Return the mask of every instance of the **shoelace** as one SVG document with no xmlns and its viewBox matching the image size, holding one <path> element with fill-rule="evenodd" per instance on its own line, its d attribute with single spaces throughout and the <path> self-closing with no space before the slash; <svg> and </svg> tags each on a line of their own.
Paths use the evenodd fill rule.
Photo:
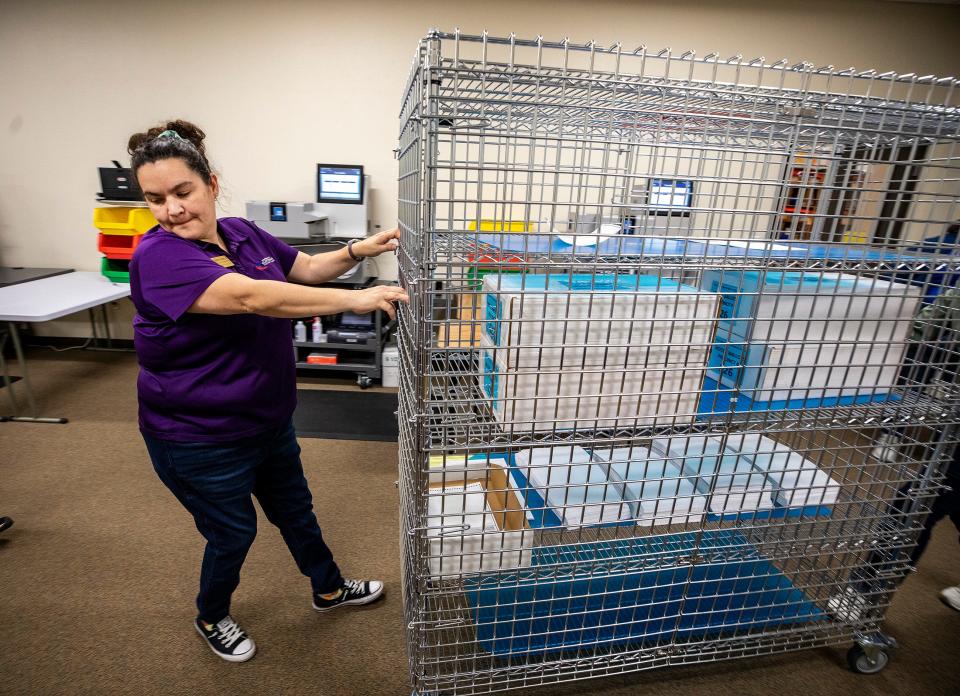
<svg viewBox="0 0 960 696">
<path fill-rule="evenodd" d="M 344 593 L 349 596 L 352 595 L 363 595 L 363 584 L 361 581 L 351 580 L 345 580 L 344 585 Z"/>
<path fill-rule="evenodd" d="M 222 641 L 227 648 L 232 647 L 235 642 L 244 635 L 243 630 L 229 616 L 225 620 L 218 623 L 216 628 L 218 629 Z"/>
</svg>

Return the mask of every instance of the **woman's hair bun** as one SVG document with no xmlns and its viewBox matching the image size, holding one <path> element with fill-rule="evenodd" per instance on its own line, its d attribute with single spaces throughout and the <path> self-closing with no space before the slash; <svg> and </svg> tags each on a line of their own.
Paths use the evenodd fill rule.
<svg viewBox="0 0 960 696">
<path fill-rule="evenodd" d="M 128 140 L 128 152 L 131 156 L 131 166 L 136 173 L 144 164 L 170 158 L 180 158 L 207 183 L 211 183 L 211 170 L 204 146 L 205 132 L 194 124 L 184 120 L 178 119 L 169 121 L 143 132 L 133 134 Z M 176 133 L 178 137 L 168 134 L 163 137 L 158 137 L 169 131 Z"/>
<path fill-rule="evenodd" d="M 205 156 L 205 151 L 203 143 L 206 136 L 203 130 L 189 121 L 178 119 L 176 120 L 168 121 L 161 125 L 150 128 L 147 132 L 136 133 L 129 138 L 128 145 L 128 153 L 132 155 L 135 151 L 156 138 L 165 131 L 173 131 L 195 146 L 201 154 Z"/>
</svg>

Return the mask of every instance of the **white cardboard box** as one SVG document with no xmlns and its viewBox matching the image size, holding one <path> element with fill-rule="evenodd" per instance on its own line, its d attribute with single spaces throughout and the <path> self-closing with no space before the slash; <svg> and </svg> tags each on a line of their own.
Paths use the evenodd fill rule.
<svg viewBox="0 0 960 696">
<path fill-rule="evenodd" d="M 484 331 L 481 343 L 481 389 L 490 400 L 494 416 L 503 423 L 520 423 L 521 429 L 546 430 L 579 427 L 627 427 L 661 418 L 688 423 L 694 416 L 708 356 L 712 348 L 718 297 L 658 276 L 614 275 L 559 275 L 505 274 L 484 277 Z"/>
<path fill-rule="evenodd" d="M 835 272 L 818 272 L 740 271 L 715 269 L 703 272 L 701 283 L 702 290 L 721 294 L 721 310 L 716 332 L 732 341 L 766 342 L 795 341 L 899 342 L 903 340 L 909 331 L 921 297 L 920 288 L 908 284 Z"/>
<path fill-rule="evenodd" d="M 888 393 L 894 387 L 905 348 L 905 344 L 840 344 L 836 343 L 772 345 L 758 342 L 747 346 L 725 344 L 718 338 L 707 375 L 718 380 L 725 387 L 738 388 L 742 394 L 753 401 L 768 402 L 803 399 L 818 399 Z"/>
<path fill-rule="evenodd" d="M 435 483 L 429 486 L 428 498 L 427 535 L 429 539 L 429 569 L 432 576 L 451 575 L 489 571 L 511 570 L 530 566 L 534 533 L 529 528 L 523 509 L 505 468 L 492 464 L 486 471 L 465 473 L 462 484 L 455 475 L 447 476 L 447 484 Z"/>
<path fill-rule="evenodd" d="M 493 416 L 503 424 L 516 424 L 519 429 L 541 431 L 554 429 L 628 427 L 647 425 L 658 419 L 673 422 L 691 422 L 695 416 L 705 370 L 705 366 L 667 365 L 646 368 L 632 367 L 621 369 L 574 369 L 508 370 L 489 355 L 484 365 L 480 383 L 484 393 L 490 399 Z"/>
<path fill-rule="evenodd" d="M 491 344 L 499 346 L 584 346 L 633 345 L 650 341 L 652 337 L 667 336 L 667 342 L 679 346 L 710 342 L 714 331 L 718 299 L 716 295 L 657 276 L 620 275 L 595 275 L 491 274 L 484 277 L 484 334 Z"/>
<path fill-rule="evenodd" d="M 728 445 L 739 449 L 743 456 L 750 460 L 754 468 L 765 473 L 774 486 L 779 504 L 791 507 L 800 507 L 812 505 L 833 505 L 838 498 L 841 489 L 840 484 L 823 471 L 813 462 L 791 448 L 772 439 L 755 433 L 745 433 L 728 437 Z"/>
</svg>

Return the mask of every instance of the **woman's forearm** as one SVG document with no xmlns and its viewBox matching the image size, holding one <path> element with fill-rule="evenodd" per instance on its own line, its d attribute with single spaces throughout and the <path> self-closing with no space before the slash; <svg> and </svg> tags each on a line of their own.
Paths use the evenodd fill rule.
<svg viewBox="0 0 960 696">
<path fill-rule="evenodd" d="M 313 255 L 310 260 L 310 267 L 313 283 L 322 283 L 331 281 L 339 277 L 355 267 L 358 262 L 349 257 L 346 245 L 342 248 L 334 251 Z"/>
<path fill-rule="evenodd" d="M 255 280 L 238 273 L 226 273 L 213 281 L 188 310 L 189 312 L 220 315 L 241 314 L 256 314 L 280 318 L 292 318 L 334 314 L 346 311 L 351 311 L 363 314 L 379 310 L 386 312 L 391 318 L 395 317 L 395 302 L 409 302 L 408 295 L 400 288 L 388 285 L 378 285 L 356 290 L 348 290 L 336 288 L 320 288 L 272 280 Z"/>
<path fill-rule="evenodd" d="M 283 282 L 266 280 L 252 281 L 241 302 L 245 312 L 280 318 L 295 318 L 309 316 L 328 315 L 348 311 L 352 308 L 351 300 L 355 291 L 335 288 L 318 288 Z"/>
</svg>

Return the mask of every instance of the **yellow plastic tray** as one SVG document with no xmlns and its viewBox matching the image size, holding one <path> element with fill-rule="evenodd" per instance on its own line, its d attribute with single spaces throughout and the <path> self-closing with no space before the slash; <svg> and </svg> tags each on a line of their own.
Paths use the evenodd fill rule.
<svg viewBox="0 0 960 696">
<path fill-rule="evenodd" d="M 147 208 L 120 207 L 94 208 L 93 223 L 96 228 L 104 233 L 134 235 L 144 233 L 158 224 L 151 212 Z"/>
</svg>

